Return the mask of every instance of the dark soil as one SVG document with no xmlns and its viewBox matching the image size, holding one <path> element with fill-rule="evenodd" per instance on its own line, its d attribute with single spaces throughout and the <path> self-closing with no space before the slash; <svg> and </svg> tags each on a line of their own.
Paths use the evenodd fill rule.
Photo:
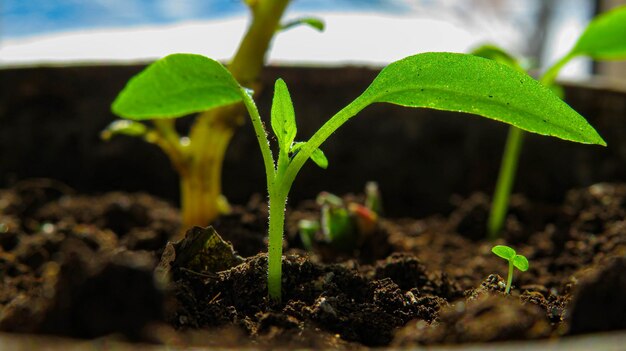
<svg viewBox="0 0 626 351">
<path fill-rule="evenodd" d="M 296 230 L 299 218 L 318 219 L 319 210 L 314 203 L 305 203 L 287 213 L 287 235 L 283 274 L 283 302 L 271 302 L 266 295 L 266 227 L 267 209 L 260 196 L 216 222 L 213 228 L 235 248 L 219 242 L 221 258 L 217 264 L 203 259 L 207 248 L 194 242 L 209 232 L 198 227 L 188 233 L 186 241 L 168 245 L 168 239 L 178 233 L 179 218 L 175 208 L 146 194 L 107 193 L 101 196 L 76 195 L 67 186 L 37 179 L 0 191 L 0 329 L 5 331 L 54 334 L 85 338 L 116 334 L 131 340 L 231 347 L 254 346 L 268 347 L 285 346 L 352 348 L 393 345 L 402 346 L 536 339 L 626 328 L 626 185 L 600 184 L 570 192 L 561 206 L 536 204 L 515 196 L 501 244 L 508 243 L 530 260 L 530 270 L 516 273 L 510 296 L 504 293 L 507 263 L 489 252 L 493 244 L 484 240 L 489 199 L 482 194 L 452 199 L 456 209 L 451 214 L 418 219 L 382 219 L 376 231 L 351 250 L 339 250 L 321 240 L 315 241 L 313 253 L 304 251 Z"/>
</svg>

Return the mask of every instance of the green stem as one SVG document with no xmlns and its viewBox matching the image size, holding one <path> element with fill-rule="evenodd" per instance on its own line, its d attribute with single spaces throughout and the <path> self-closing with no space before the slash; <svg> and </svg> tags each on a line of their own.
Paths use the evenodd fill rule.
<svg viewBox="0 0 626 351">
<path fill-rule="evenodd" d="M 544 85 L 548 87 L 553 84 L 562 68 L 573 59 L 576 55 L 570 52 L 546 70 L 539 81 Z"/>
<path fill-rule="evenodd" d="M 348 105 L 338 112 L 322 126 L 298 152 L 288 166 L 284 176 L 284 182 L 283 186 L 290 188 L 297 174 L 304 164 L 310 157 L 315 150 L 320 147 L 322 143 L 340 127 L 351 118 L 372 102 L 359 97 Z"/>
<path fill-rule="evenodd" d="M 513 260 L 509 260 L 509 268 L 508 272 L 506 288 L 505 289 L 505 293 L 509 295 L 512 283 L 512 282 L 514 270 Z"/>
<path fill-rule="evenodd" d="M 285 188 L 281 186 L 284 182 L 283 173 L 284 165 L 289 162 L 288 158 L 283 158 L 284 154 L 279 155 L 280 172 L 276 170 L 276 166 L 269 144 L 267 133 L 260 118 L 258 110 L 254 102 L 248 93 L 242 88 L 242 93 L 243 101 L 249 113 L 261 151 L 263 157 L 266 174 L 268 193 L 269 197 L 268 254 L 268 276 L 267 278 L 268 294 L 272 300 L 281 301 L 282 275 L 282 248 L 285 214 L 285 207 L 289 191 L 290 185 Z"/>
<path fill-rule="evenodd" d="M 270 192 L 269 207 L 269 223 L 268 234 L 269 238 L 268 249 L 268 275 L 267 279 L 268 291 L 269 296 L 274 300 L 280 302 L 281 300 L 282 276 L 282 250 L 285 215 L 285 208 L 287 199 L 286 194 L 278 192 Z"/>
<path fill-rule="evenodd" d="M 257 107 L 253 100 L 246 90 L 242 88 L 242 95 L 244 104 L 249 113 L 258 143 L 260 147 L 264 163 L 266 174 L 267 186 L 271 197 L 271 190 L 274 186 L 274 182 L 276 174 L 275 163 L 269 144 L 269 139 L 260 117 Z"/>
<path fill-rule="evenodd" d="M 525 132 L 511 125 L 507 138 L 500 169 L 493 197 L 491 209 L 488 221 L 488 236 L 489 240 L 493 241 L 498 238 L 504 224 L 508 210 L 510 197 L 512 190 L 522 146 Z M 543 75 L 539 81 L 546 87 L 552 86 L 561 69 L 573 58 L 576 56 L 570 52 L 549 68 Z"/>
<path fill-rule="evenodd" d="M 525 132 L 517 127 L 510 126 L 503 155 L 500 169 L 492 202 L 490 215 L 488 221 L 488 238 L 492 241 L 497 238 L 504 225 L 506 215 L 508 211 L 510 195 L 511 194 L 523 142 Z"/>
</svg>

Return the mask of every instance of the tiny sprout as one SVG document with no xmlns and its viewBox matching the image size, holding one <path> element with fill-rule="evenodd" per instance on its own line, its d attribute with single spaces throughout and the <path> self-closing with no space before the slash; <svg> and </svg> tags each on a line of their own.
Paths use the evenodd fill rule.
<svg viewBox="0 0 626 351">
<path fill-rule="evenodd" d="M 304 219 L 298 222 L 298 226 L 300 238 L 305 249 L 309 251 L 313 250 L 313 242 L 317 232 L 322 232 L 324 241 L 339 250 L 348 252 L 353 250 L 365 240 L 369 236 L 375 232 L 378 225 L 378 214 L 370 209 L 366 206 L 353 202 L 346 202 L 341 198 L 331 193 L 325 191 L 320 193 L 316 199 L 317 204 L 320 206 L 320 221 Z"/>
<path fill-rule="evenodd" d="M 510 247 L 503 245 L 495 245 L 491 251 L 498 256 L 505 259 L 509 262 L 509 268 L 505 293 L 509 294 L 512 283 L 514 267 L 518 269 L 523 272 L 527 271 L 529 267 L 529 263 L 526 257 L 522 255 L 516 254 L 516 251 Z"/>
<path fill-rule="evenodd" d="M 365 188 L 365 195 L 366 197 L 365 202 L 365 206 L 370 210 L 374 212 L 379 215 L 381 215 L 383 211 L 382 202 L 379 188 L 377 182 L 371 181 L 366 183 Z"/>
<path fill-rule="evenodd" d="M 313 242 L 315 235 L 320 228 L 320 223 L 315 220 L 302 219 L 298 223 L 299 234 L 303 247 L 308 251 L 313 251 Z"/>
</svg>

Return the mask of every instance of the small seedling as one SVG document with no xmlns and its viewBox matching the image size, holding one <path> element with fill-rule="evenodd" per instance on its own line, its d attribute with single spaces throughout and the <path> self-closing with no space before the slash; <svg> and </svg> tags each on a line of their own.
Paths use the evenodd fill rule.
<svg viewBox="0 0 626 351">
<path fill-rule="evenodd" d="M 298 228 L 300 239 L 305 250 L 309 251 L 313 251 L 313 243 L 315 239 L 315 235 L 320 229 L 320 222 L 316 220 L 303 219 L 298 222 Z"/>
<path fill-rule="evenodd" d="M 587 121 L 544 86 L 527 75 L 500 63 L 471 55 L 451 53 L 422 53 L 394 62 L 383 69 L 364 92 L 332 117 L 306 142 L 295 142 L 297 131 L 295 113 L 287 86 L 282 79 L 276 80 L 270 120 L 278 145 L 277 161 L 270 147 L 270 140 L 250 91 L 240 85 L 226 68 L 216 61 L 199 55 L 187 54 L 175 54 L 158 61 L 148 68 L 151 73 L 134 79 L 152 83 L 155 76 L 164 77 L 179 83 L 183 73 L 185 84 L 169 84 L 164 80 L 144 92 L 141 110 L 149 108 L 152 116 L 174 117 L 214 107 L 230 105 L 242 101 L 249 113 L 262 155 L 269 197 L 268 294 L 274 300 L 281 300 L 282 262 L 282 248 L 286 201 L 295 178 L 307 160 L 311 159 L 324 169 L 329 163 L 319 148 L 336 130 L 366 107 L 375 103 L 389 103 L 406 107 L 425 108 L 469 113 L 507 123 L 531 132 L 583 143 L 606 145 L 604 141 Z M 132 100 L 128 108 L 138 106 Z"/>
<path fill-rule="evenodd" d="M 562 90 L 555 84 L 555 80 L 562 68 L 574 58 L 584 56 L 597 60 L 620 60 L 626 58 L 626 6 L 621 6 L 598 16 L 591 21 L 572 49 L 546 71 L 540 79 L 541 83 L 552 90 L 563 98 Z M 507 138 L 492 203 L 487 229 L 489 238 L 494 241 L 501 233 L 508 210 L 509 200 L 513 185 L 525 132 L 511 125 Z M 510 66 L 515 69 L 523 72 L 524 68 L 514 56 L 493 45 L 485 45 L 473 51 L 474 55 L 494 60 Z"/>
<path fill-rule="evenodd" d="M 310 220 L 301 220 L 298 224 L 300 237 L 305 249 L 311 251 L 315 235 L 321 229 L 325 242 L 337 249 L 346 252 L 351 252 L 363 242 L 370 235 L 375 232 L 378 224 L 378 214 L 366 206 L 353 202 L 346 203 L 343 199 L 333 194 L 327 192 L 323 192 L 318 195 L 316 201 L 320 208 L 320 221 Z M 369 182 L 366 186 L 366 203 L 380 207 L 380 202 L 377 184 L 374 182 Z"/>
<path fill-rule="evenodd" d="M 503 245 L 495 245 L 491 251 L 498 256 L 505 259 L 509 262 L 509 266 L 506 286 L 505 291 L 506 294 L 509 294 L 512 283 L 513 275 L 514 271 L 514 267 L 518 269 L 523 272 L 527 271 L 529 267 L 529 263 L 526 257 L 522 255 L 517 254 L 515 250 L 510 247 Z"/>
</svg>

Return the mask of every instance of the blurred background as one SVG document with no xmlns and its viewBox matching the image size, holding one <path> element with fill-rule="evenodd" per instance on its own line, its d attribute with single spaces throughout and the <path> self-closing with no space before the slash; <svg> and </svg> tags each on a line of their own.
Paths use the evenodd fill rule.
<svg viewBox="0 0 626 351">
<path fill-rule="evenodd" d="M 100 132 L 115 118 L 110 111 L 111 102 L 130 77 L 143 69 L 148 62 L 175 52 L 197 53 L 226 61 L 232 57 L 248 23 L 248 9 L 241 0 L 0 0 L 0 187 L 10 186 L 23 179 L 38 177 L 57 179 L 82 192 L 93 193 L 116 190 L 145 191 L 176 203 L 178 196 L 178 178 L 164 154 L 157 148 L 136 138 L 120 137 L 106 144 L 100 138 Z M 280 76 L 288 82 L 298 114 L 299 134 L 305 137 L 366 88 L 382 66 L 406 56 L 427 51 L 467 52 L 482 43 L 496 43 L 542 70 L 573 46 L 575 40 L 594 15 L 620 4 L 626 4 L 626 0 L 292 0 L 284 21 L 310 15 L 323 19 L 327 25 L 323 34 L 303 25 L 278 34 L 268 55 L 270 65 L 260 79 L 268 87 Z M 361 121 L 341 130 L 323 146 L 332 165 L 325 171 L 307 163 L 291 193 L 293 202 L 314 198 L 321 189 L 341 194 L 361 191 L 366 181 L 377 180 L 386 198 L 393 199 L 397 209 L 389 208 L 389 214 L 412 216 L 450 211 L 450 195 L 492 190 L 508 126 L 499 123 L 423 109 L 416 110 L 381 104 L 363 111 Z M 623 181 L 626 177 L 626 65 L 622 62 L 595 64 L 580 58 L 567 66 L 560 76 L 563 80 L 585 80 L 565 86 L 567 102 L 593 124 L 612 147 L 596 148 L 530 135 L 521 162 L 517 190 L 537 199 L 559 202 L 567 190 L 601 181 Z M 236 133 L 225 157 L 223 187 L 232 203 L 245 204 L 252 193 L 264 193 L 264 172 L 257 144 L 249 123 Z M 258 101 L 262 116 L 269 116 L 271 89 L 261 90 Z M 183 130 L 192 119 L 181 119 Z"/>
<path fill-rule="evenodd" d="M 324 34 L 301 26 L 277 36 L 270 54 L 270 63 L 318 65 L 340 65 L 348 63 L 380 66 L 411 54 L 427 51 L 446 51 L 465 52 L 484 42 L 492 42 L 528 59 L 538 68 L 544 67 L 569 49 L 590 18 L 600 11 L 625 3 L 624 0 L 308 0 L 294 0 L 287 12 L 286 19 L 304 16 L 316 16 L 327 22 Z M 144 62 L 175 52 L 193 52 L 224 60 L 231 57 L 244 31 L 247 21 L 247 7 L 239 0 L 4 0 L 0 2 L 0 65 L 7 67 L 37 64 L 98 63 L 115 61 Z M 583 59 L 566 67 L 562 77 L 573 79 L 586 78 L 593 70 L 609 75 L 626 74 L 622 64 L 609 64 L 604 67 L 594 67 Z"/>
</svg>

